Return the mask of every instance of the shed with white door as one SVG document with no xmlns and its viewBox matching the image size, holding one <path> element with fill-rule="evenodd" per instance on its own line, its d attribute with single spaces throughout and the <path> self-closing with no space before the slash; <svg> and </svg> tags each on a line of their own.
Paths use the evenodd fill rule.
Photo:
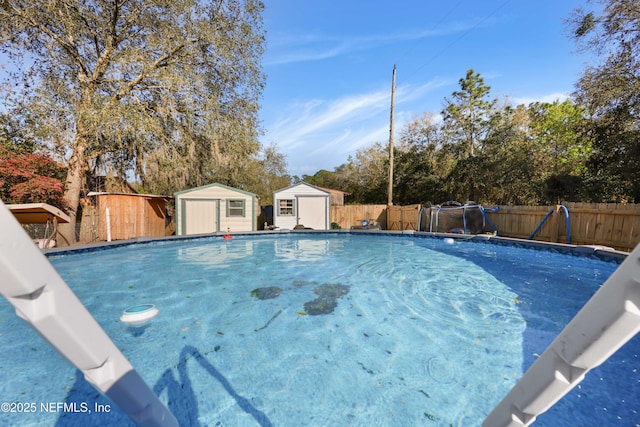
<svg viewBox="0 0 640 427">
<path fill-rule="evenodd" d="M 330 193 L 315 186 L 302 182 L 294 185 L 274 192 L 274 212 L 273 214 L 274 226 L 283 229 L 293 229 L 297 225 L 317 230 L 328 230 L 330 227 Z"/>
<path fill-rule="evenodd" d="M 258 203 L 256 194 L 216 183 L 174 193 L 175 198 L 176 228 L 176 235 L 187 235 L 223 232 L 255 231 L 257 226 Z"/>
</svg>

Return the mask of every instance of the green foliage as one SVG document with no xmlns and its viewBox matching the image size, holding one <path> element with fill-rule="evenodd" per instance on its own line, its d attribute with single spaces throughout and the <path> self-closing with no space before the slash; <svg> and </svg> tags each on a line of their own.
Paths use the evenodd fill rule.
<svg viewBox="0 0 640 427">
<path fill-rule="evenodd" d="M 556 203 L 563 200 L 572 201 L 587 197 L 588 190 L 583 183 L 587 177 L 588 163 L 593 156 L 592 135 L 588 131 L 585 109 L 569 101 L 498 107 L 495 101 L 488 102 L 489 90 L 479 75 L 470 70 L 465 79 L 460 80 L 462 90 L 454 93 L 454 102 L 450 102 L 443 113 L 445 120 L 438 123 L 430 113 L 416 118 L 400 131 L 401 138 L 395 150 L 394 203 L 408 204 L 454 200 L 463 202 L 471 200 L 489 204 L 523 204 Z M 320 171 L 311 177 L 305 177 L 309 182 L 341 189 L 352 193 L 351 203 L 384 203 L 386 194 L 388 159 L 387 149 L 378 143 L 358 151 L 356 158 L 330 172 Z"/>
<path fill-rule="evenodd" d="M 595 53 L 599 58 L 598 64 L 587 68 L 577 84 L 576 99 L 586 110 L 590 117 L 589 131 L 593 137 L 593 147 L 584 181 L 585 197 L 595 201 L 621 201 L 640 202 L 640 95 L 640 18 L 640 9 L 636 0 L 599 0 L 603 7 L 599 12 L 576 10 L 570 23 L 574 29 L 573 33 L 580 48 Z"/>
<path fill-rule="evenodd" d="M 459 81 L 460 88 L 445 103 L 442 122 L 437 123 L 429 113 L 417 118 L 402 128 L 400 142 L 395 149 L 394 203 L 406 204 L 452 200 L 502 204 L 552 204 L 564 201 L 619 202 L 640 202 L 640 53 L 640 9 L 636 0 L 599 0 L 604 7 L 601 14 L 576 10 L 569 24 L 573 27 L 571 32 L 584 49 L 589 49 L 602 56 L 601 65 L 588 67 L 578 83 L 574 100 L 498 107 L 482 77 L 471 69 Z M 359 150 L 357 156 L 332 171 L 320 171 L 305 180 L 351 192 L 351 203 L 385 203 L 389 153 L 379 142 Z"/>
<path fill-rule="evenodd" d="M 335 171 L 333 172 L 322 169 L 318 171 L 313 175 L 303 175 L 301 180 L 310 184 L 313 185 L 326 188 L 337 189 L 346 188 L 347 182 L 345 182 L 344 177 L 339 172 Z"/>
<path fill-rule="evenodd" d="M 529 106 L 533 131 L 537 152 L 543 159 L 545 167 L 549 169 L 549 173 L 558 174 L 573 174 L 578 175 L 584 172 L 586 160 L 592 152 L 592 142 L 586 132 L 587 124 L 585 108 L 575 105 L 570 99 L 563 102 L 556 101 L 552 103 L 534 103 Z"/>
<path fill-rule="evenodd" d="M 435 119 L 432 114 L 424 114 L 420 117 L 417 117 L 400 131 L 400 140 L 395 155 L 394 203 L 403 204 L 409 204 L 428 201 L 436 203 L 447 196 L 442 185 L 450 167 L 455 161 L 454 156 L 447 150 L 441 149 L 444 145 L 441 127 L 435 124 Z"/>
<path fill-rule="evenodd" d="M 598 202 L 621 201 L 640 202 L 640 132 L 635 118 L 629 117 L 619 111 L 615 111 L 598 119 L 593 119 L 590 124 L 594 140 L 594 146 L 592 154 L 587 163 L 588 173 L 587 171 L 584 185 L 586 198 L 591 201 Z"/>
<path fill-rule="evenodd" d="M 580 38 L 585 36 L 594 29 L 596 25 L 595 20 L 594 13 L 590 12 L 581 17 L 579 24 L 575 30 L 574 33 L 577 38 Z"/>
<path fill-rule="evenodd" d="M 349 199 L 351 203 L 358 203 L 381 204 L 387 202 L 388 173 L 389 157 L 388 148 L 379 143 L 374 143 L 372 146 L 361 148 L 357 150 L 355 159 L 351 158 L 345 169 L 350 173 L 352 178 L 348 189 L 343 191 L 349 191 L 352 195 Z"/>
<path fill-rule="evenodd" d="M 533 144 L 534 136 L 531 130 L 531 118 L 530 111 L 524 104 L 514 107 L 507 105 L 492 114 L 490 129 L 484 141 L 484 148 L 482 153 L 483 163 L 482 167 L 484 188 L 483 200 L 498 204 L 535 204 L 539 197 L 537 182 L 542 179 L 543 166 Z"/>
<path fill-rule="evenodd" d="M 7 81 L 0 84 L 0 95 L 2 106 L 2 112 L 0 112 L 0 144 L 11 151 L 16 152 L 30 153 L 36 151 L 38 144 L 39 130 L 40 128 L 38 120 L 27 110 L 23 109 L 18 101 L 21 95 L 16 91 L 15 83 Z M 0 63 L 0 67 L 5 65 Z"/>
<path fill-rule="evenodd" d="M 304 175 L 301 180 L 313 185 L 344 191 L 350 194 L 346 202 L 350 204 L 377 204 L 386 203 L 386 199 L 388 172 L 388 149 L 378 142 L 370 146 L 361 148 L 357 150 L 355 158 L 350 156 L 348 162 L 337 167 L 332 171 L 321 170 L 312 176 Z"/>
<path fill-rule="evenodd" d="M 40 143 L 57 147 L 69 156 L 66 196 L 73 217 L 78 204 L 82 178 L 90 169 L 125 171 L 133 169 L 147 190 L 166 193 L 215 181 L 235 185 L 242 182 L 251 162 L 256 162 L 259 153 L 258 102 L 264 83 L 260 62 L 263 51 L 262 4 L 259 0 L 186 1 L 166 1 L 134 0 L 123 2 L 66 0 L 57 2 L 30 0 L 0 2 L 0 47 L 12 57 L 29 57 L 35 65 L 23 74 L 25 91 L 21 106 L 44 128 Z"/>
<path fill-rule="evenodd" d="M 490 94 L 490 87 L 485 84 L 479 73 L 475 73 L 473 69 L 468 69 L 465 78 L 459 79 L 460 91 L 455 91 L 450 100 L 445 100 L 446 106 L 442 112 L 444 123 L 443 131 L 447 134 L 447 142 L 459 158 L 472 157 L 476 154 L 476 150 L 482 146 L 482 142 L 486 135 L 489 123 L 496 101 L 488 101 L 484 99 Z"/>
<path fill-rule="evenodd" d="M 579 201 L 579 190 L 582 179 L 580 176 L 564 174 L 551 174 L 544 182 L 544 197 L 543 201 L 549 204 L 558 204 L 564 201 Z"/>
<path fill-rule="evenodd" d="M 273 194 L 275 190 L 288 187 L 291 183 L 291 179 L 287 172 L 287 165 L 285 156 L 279 152 L 275 144 L 264 148 L 262 157 L 256 160 L 252 160 L 248 162 L 246 171 L 243 182 L 236 183 L 235 186 L 254 193 L 258 195 L 262 206 L 273 205 Z"/>
</svg>

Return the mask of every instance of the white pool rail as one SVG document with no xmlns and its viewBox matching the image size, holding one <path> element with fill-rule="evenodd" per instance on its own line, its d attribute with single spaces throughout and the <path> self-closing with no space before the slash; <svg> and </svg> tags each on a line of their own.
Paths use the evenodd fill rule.
<svg viewBox="0 0 640 427">
<path fill-rule="evenodd" d="M 580 383 L 588 371 L 600 365 L 640 331 L 640 244 L 634 250 L 599 289 L 520 379 L 511 390 L 483 422 L 483 427 L 513 427 L 528 426 L 534 422 L 538 415 L 546 411 L 574 387 Z"/>
<path fill-rule="evenodd" d="M 177 420 L 158 398 L 112 341 L 26 233 L 5 205 L 0 200 L 0 292 L 15 308 L 17 314 L 34 329 L 70 362 L 83 372 L 85 379 L 114 402 L 137 424 L 144 427 L 178 427 Z"/>
</svg>

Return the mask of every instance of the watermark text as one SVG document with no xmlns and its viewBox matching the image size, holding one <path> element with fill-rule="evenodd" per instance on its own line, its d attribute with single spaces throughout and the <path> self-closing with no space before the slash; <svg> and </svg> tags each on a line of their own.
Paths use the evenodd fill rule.
<svg viewBox="0 0 640 427">
<path fill-rule="evenodd" d="M 0 402 L 0 413 L 95 413 L 109 413 L 112 409 L 110 404 L 102 404 L 95 402 L 92 403 L 83 401 L 75 402 L 60 401 L 44 402 L 28 402 Z"/>
</svg>

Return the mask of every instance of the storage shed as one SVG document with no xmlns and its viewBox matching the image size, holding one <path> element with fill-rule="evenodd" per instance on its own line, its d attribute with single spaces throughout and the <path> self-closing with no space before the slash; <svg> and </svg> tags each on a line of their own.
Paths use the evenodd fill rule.
<svg viewBox="0 0 640 427">
<path fill-rule="evenodd" d="M 328 230 L 330 227 L 330 196 L 329 192 L 307 183 L 302 182 L 274 192 L 274 226 L 283 229 L 292 229 L 297 225 L 318 230 Z"/>
<path fill-rule="evenodd" d="M 330 205 L 333 206 L 344 206 L 344 197 L 347 196 L 351 195 L 351 193 L 346 192 L 339 190 L 332 189 L 318 186 L 321 190 L 327 191 L 330 195 Z"/>
<path fill-rule="evenodd" d="M 176 219 L 176 235 L 188 235 L 232 231 L 255 231 L 257 226 L 257 216 L 259 212 L 257 195 L 249 192 L 230 187 L 217 183 L 199 187 L 175 193 Z"/>
</svg>

